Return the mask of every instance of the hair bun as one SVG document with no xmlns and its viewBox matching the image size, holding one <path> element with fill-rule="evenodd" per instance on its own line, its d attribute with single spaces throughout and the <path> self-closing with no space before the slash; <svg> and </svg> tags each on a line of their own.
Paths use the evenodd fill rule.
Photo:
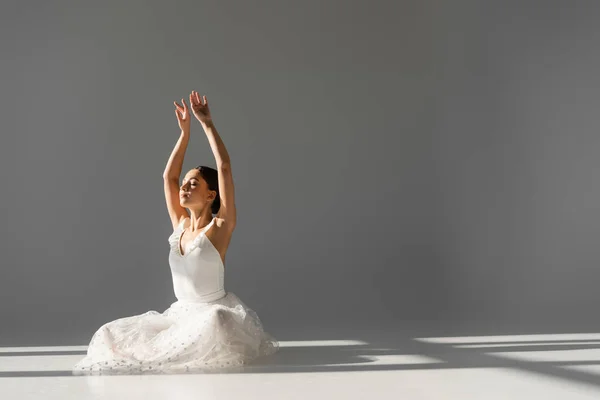
<svg viewBox="0 0 600 400">
<path fill-rule="evenodd" d="M 211 205 L 212 214 L 216 214 L 219 212 L 221 203 L 220 200 L 219 188 L 218 179 L 218 172 L 216 169 L 206 166 L 201 165 L 196 167 L 199 171 L 203 179 L 207 182 L 209 190 L 216 191 L 216 196 Z"/>
</svg>

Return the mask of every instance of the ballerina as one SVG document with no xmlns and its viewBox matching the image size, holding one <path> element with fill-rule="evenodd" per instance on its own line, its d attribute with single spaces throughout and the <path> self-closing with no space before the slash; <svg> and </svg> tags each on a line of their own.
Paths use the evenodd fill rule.
<svg viewBox="0 0 600 400">
<path fill-rule="evenodd" d="M 180 186 L 179 179 L 190 135 L 190 110 L 183 98 L 180 103 L 175 102 L 175 111 L 181 133 L 169 159 L 163 175 L 166 203 L 173 229 L 168 241 L 170 249 L 168 257 L 176 300 L 162 313 L 152 310 L 142 314 L 122 318 L 106 323 L 95 332 L 89 344 L 86 356 L 73 367 L 74 374 L 129 373 L 172 373 L 224 369 L 250 363 L 258 358 L 275 353 L 279 347 L 278 341 L 264 329 L 258 315 L 234 294 L 225 290 L 224 281 L 225 257 L 236 222 L 236 209 L 234 199 L 234 186 L 229 155 L 214 125 L 206 97 L 193 90 L 189 98 L 192 113 L 202 125 L 216 160 L 217 169 L 201 165 L 187 172 Z"/>
</svg>

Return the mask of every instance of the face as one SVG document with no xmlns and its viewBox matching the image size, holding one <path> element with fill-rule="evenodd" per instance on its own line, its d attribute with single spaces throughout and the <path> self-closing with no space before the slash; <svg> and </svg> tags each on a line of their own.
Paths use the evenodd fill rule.
<svg viewBox="0 0 600 400">
<path fill-rule="evenodd" d="M 202 208 L 206 205 L 210 205 L 216 193 L 217 192 L 209 190 L 208 185 L 205 180 L 201 177 L 200 172 L 196 169 L 191 169 L 184 177 L 181 184 L 179 194 L 180 203 L 182 206 L 187 208 L 194 207 Z"/>
</svg>

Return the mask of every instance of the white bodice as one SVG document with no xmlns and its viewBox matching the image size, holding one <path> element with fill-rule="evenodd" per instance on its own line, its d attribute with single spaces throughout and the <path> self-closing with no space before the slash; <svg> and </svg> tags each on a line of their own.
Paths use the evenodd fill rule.
<svg viewBox="0 0 600 400">
<path fill-rule="evenodd" d="M 182 255 L 180 244 L 180 239 L 185 229 L 190 223 L 190 219 L 186 218 L 176 227 L 168 239 L 170 245 L 169 262 L 173 280 L 174 293 L 179 301 L 190 302 L 210 302 L 224 297 L 226 293 L 224 286 L 224 266 L 220 254 L 204 233 L 214 224 L 214 219 L 206 226 L 202 230 L 196 238 L 188 243 Z"/>
</svg>

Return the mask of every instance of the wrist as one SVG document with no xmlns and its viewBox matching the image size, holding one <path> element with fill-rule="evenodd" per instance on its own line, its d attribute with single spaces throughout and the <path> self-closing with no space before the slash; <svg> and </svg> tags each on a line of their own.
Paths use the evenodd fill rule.
<svg viewBox="0 0 600 400">
<path fill-rule="evenodd" d="M 202 126 L 205 128 L 211 127 L 214 126 L 212 119 L 204 121 L 200 121 Z"/>
</svg>

